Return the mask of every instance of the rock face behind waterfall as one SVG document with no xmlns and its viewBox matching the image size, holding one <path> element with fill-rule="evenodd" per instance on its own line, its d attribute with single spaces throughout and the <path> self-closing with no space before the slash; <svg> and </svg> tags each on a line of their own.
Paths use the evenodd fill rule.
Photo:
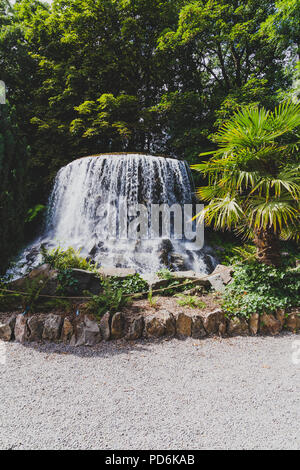
<svg viewBox="0 0 300 470">
<path fill-rule="evenodd" d="M 193 188 L 190 172 L 186 163 L 175 159 L 136 154 L 112 154 L 87 157 L 76 160 L 64 167 L 58 172 L 50 198 L 46 229 L 43 236 L 28 248 L 23 255 L 23 261 L 34 266 L 40 261 L 36 255 L 39 246 L 43 243 L 50 248 L 59 246 L 65 248 L 70 246 L 81 249 L 81 254 L 106 267 L 119 267 L 132 268 L 140 272 L 155 272 L 164 267 L 179 270 L 193 269 L 198 272 L 207 272 L 213 269 L 213 261 L 209 254 L 187 239 L 176 239 L 176 232 L 169 236 L 158 238 L 140 236 L 132 237 L 127 233 L 127 239 L 124 235 L 124 222 L 130 223 L 134 227 L 134 215 L 125 212 L 134 208 L 141 203 L 150 215 L 152 204 L 180 205 L 193 204 Z M 148 221 L 149 227 L 152 220 Z"/>
</svg>

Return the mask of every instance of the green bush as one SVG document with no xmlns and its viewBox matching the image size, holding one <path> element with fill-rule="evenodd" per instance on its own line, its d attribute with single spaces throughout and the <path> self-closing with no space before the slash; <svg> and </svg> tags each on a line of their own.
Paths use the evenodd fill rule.
<svg viewBox="0 0 300 470">
<path fill-rule="evenodd" d="M 233 282 L 226 287 L 223 306 L 226 312 L 234 315 L 248 318 L 252 313 L 274 313 L 278 309 L 286 309 L 292 307 L 300 306 L 300 268 L 289 268 L 291 267 L 276 268 L 255 262 L 249 262 L 242 265 L 237 265 L 234 274 Z"/>
<path fill-rule="evenodd" d="M 130 297 L 125 296 L 124 292 L 122 288 L 117 288 L 111 284 L 110 279 L 106 279 L 102 281 L 103 291 L 98 295 L 92 295 L 89 291 L 84 293 L 91 296 L 89 301 L 87 302 L 86 307 L 87 311 L 95 315 L 100 319 L 107 311 L 111 314 L 115 313 L 121 309 L 125 306 L 131 301 Z"/>
<path fill-rule="evenodd" d="M 83 256 L 82 258 L 80 255 L 81 250 L 76 250 L 70 246 L 68 249 L 64 250 L 59 247 L 50 251 L 48 251 L 45 247 L 41 246 L 41 253 L 43 257 L 43 262 L 48 263 L 51 267 L 60 271 L 65 271 L 69 269 L 81 269 L 94 272 L 97 272 L 98 266 L 91 261 L 87 261 Z"/>
<path fill-rule="evenodd" d="M 112 289 L 115 290 L 121 289 L 124 294 L 131 294 L 143 292 L 148 292 L 148 284 L 138 273 L 133 275 L 129 275 L 123 278 L 113 277 L 109 278 L 109 283 Z"/>
</svg>

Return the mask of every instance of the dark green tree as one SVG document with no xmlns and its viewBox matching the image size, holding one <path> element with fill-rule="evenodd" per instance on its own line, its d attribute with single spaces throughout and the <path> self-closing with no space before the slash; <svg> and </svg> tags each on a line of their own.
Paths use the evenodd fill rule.
<svg viewBox="0 0 300 470">
<path fill-rule="evenodd" d="M 28 157 L 28 153 L 24 139 L 15 123 L 14 111 L 10 108 L 8 104 L 0 105 L 0 222 L 0 238 L 1 242 L 0 257 L 0 274 L 4 273 L 12 256 L 16 254 L 24 239 L 24 225 L 26 214 L 26 174 Z"/>
</svg>

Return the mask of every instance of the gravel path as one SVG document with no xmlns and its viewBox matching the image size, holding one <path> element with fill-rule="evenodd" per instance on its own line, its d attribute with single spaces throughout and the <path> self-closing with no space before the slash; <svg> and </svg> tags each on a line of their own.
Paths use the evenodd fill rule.
<svg viewBox="0 0 300 470">
<path fill-rule="evenodd" d="M 292 344 L 300 337 L 287 334 L 275 338 L 270 337 L 191 340 L 180 341 L 175 339 L 152 343 L 142 342 L 127 344 L 121 342 L 105 343 L 96 348 L 73 348 L 60 345 L 23 345 L 12 343 L 6 344 L 7 356 L 6 365 L 0 365 L 0 449 L 7 449 L 175 449 L 300 449 L 300 404 L 299 387 L 300 366 L 292 363 Z"/>
</svg>

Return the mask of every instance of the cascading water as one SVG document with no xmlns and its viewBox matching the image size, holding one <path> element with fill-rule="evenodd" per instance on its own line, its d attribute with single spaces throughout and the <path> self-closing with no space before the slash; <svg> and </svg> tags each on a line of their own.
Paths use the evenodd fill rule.
<svg viewBox="0 0 300 470">
<path fill-rule="evenodd" d="M 182 206 L 193 203 L 193 191 L 191 175 L 185 162 L 174 159 L 136 154 L 105 155 L 80 158 L 64 167 L 58 172 L 50 198 L 46 228 L 43 236 L 34 242 L 22 255 L 25 267 L 37 265 L 41 258 L 37 254 L 42 243 L 48 248 L 58 247 L 65 248 L 70 246 L 81 249 L 81 255 L 88 257 L 104 267 L 120 267 L 133 268 L 142 273 L 155 272 L 164 267 L 176 270 L 185 270 L 192 269 L 198 272 L 209 272 L 213 266 L 213 259 L 204 249 L 200 249 L 193 243 L 185 239 L 167 238 L 146 239 L 138 236 L 134 239 L 117 236 L 123 222 L 120 217 L 120 202 L 127 207 L 134 207 L 138 204 L 143 204 L 149 211 L 152 204 L 165 204 L 169 206 L 176 204 Z M 116 217 L 116 233 L 113 233 L 113 222 Z M 129 221 L 133 218 L 127 215 Z"/>
</svg>

